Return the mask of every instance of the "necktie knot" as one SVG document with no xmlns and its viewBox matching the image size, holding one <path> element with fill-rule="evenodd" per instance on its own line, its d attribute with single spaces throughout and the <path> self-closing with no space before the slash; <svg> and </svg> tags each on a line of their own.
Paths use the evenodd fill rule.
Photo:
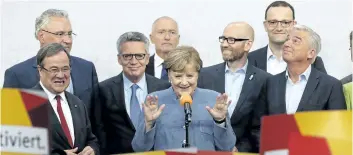
<svg viewBox="0 0 353 155">
<path fill-rule="evenodd" d="M 132 92 L 136 92 L 136 90 L 140 87 L 136 84 L 134 84 L 130 87 L 132 88 Z"/>
<path fill-rule="evenodd" d="M 60 95 L 56 95 L 55 98 L 57 101 L 60 101 L 61 97 Z"/>
</svg>

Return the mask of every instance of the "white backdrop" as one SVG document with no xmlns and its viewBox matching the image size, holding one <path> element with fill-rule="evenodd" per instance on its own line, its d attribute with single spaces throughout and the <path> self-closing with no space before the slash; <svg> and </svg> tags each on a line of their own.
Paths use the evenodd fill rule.
<svg viewBox="0 0 353 155">
<path fill-rule="evenodd" d="M 35 55 L 39 48 L 39 43 L 34 36 L 34 29 L 35 18 L 45 10 L 51 8 L 62 9 L 68 11 L 74 32 L 79 35 L 74 40 L 71 54 L 94 62 L 100 81 L 118 74 L 121 70 L 116 58 L 117 51 L 115 43 L 118 37 L 126 31 L 139 31 L 148 36 L 151 30 L 151 23 L 160 16 L 170 16 L 178 22 L 181 36 L 180 45 L 192 45 L 199 51 L 206 67 L 222 61 L 219 46 L 218 37 L 222 34 L 223 28 L 231 21 L 245 21 L 251 24 L 255 30 L 255 41 L 252 50 L 265 46 L 268 41 L 262 24 L 265 10 L 272 0 L 205 0 L 169 1 L 125 1 L 85 2 L 81 1 L 71 2 L 18 2 L 6 1 L 2 3 L 1 48 L 1 60 L 0 85 L 2 86 L 5 70 L 15 64 L 25 60 Z M 294 7 L 298 24 L 304 24 L 312 28 L 321 35 L 323 47 L 320 55 L 323 59 L 327 70 L 329 74 L 339 79 L 351 73 L 351 66 L 349 50 L 349 33 L 351 29 L 352 13 L 352 2 L 348 0 L 320 0 L 315 1 L 303 0 L 289 1 Z"/>
</svg>

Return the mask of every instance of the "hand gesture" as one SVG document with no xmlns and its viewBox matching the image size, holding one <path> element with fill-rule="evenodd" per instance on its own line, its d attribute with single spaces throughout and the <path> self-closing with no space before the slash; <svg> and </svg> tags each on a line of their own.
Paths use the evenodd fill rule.
<svg viewBox="0 0 353 155">
<path fill-rule="evenodd" d="M 76 147 L 76 148 L 68 150 L 64 150 L 64 152 L 68 155 L 78 155 L 76 153 L 78 149 L 78 147 Z"/>
<path fill-rule="evenodd" d="M 217 96 L 216 101 L 216 103 L 213 108 L 211 108 L 208 106 L 206 106 L 206 108 L 210 114 L 213 118 L 213 119 L 217 121 L 221 121 L 225 119 L 228 112 L 228 107 L 231 102 L 232 101 L 226 101 L 228 100 L 228 96 L 224 93 L 224 94 Z"/>
<path fill-rule="evenodd" d="M 93 147 L 87 146 L 77 155 L 95 155 L 94 150 L 91 148 Z"/>
<path fill-rule="evenodd" d="M 146 101 L 146 103 L 142 104 L 143 106 L 142 105 L 144 112 L 146 125 L 146 129 L 147 129 L 151 128 L 154 122 L 160 115 L 165 106 L 165 104 L 164 104 L 159 107 L 158 106 L 158 97 L 156 96 L 147 96 Z"/>
</svg>

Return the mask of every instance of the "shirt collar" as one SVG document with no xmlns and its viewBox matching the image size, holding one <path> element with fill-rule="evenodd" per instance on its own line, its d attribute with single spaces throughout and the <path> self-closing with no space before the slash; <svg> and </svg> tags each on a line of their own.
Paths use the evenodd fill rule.
<svg viewBox="0 0 353 155">
<path fill-rule="evenodd" d="M 277 56 L 273 55 L 273 53 L 270 47 L 269 46 L 268 44 L 267 49 L 267 60 L 273 59 Z M 282 59 L 282 58 L 281 57 L 281 59 Z"/>
<path fill-rule="evenodd" d="M 62 100 L 66 101 L 66 99 L 65 92 L 62 92 L 58 94 L 55 94 L 51 93 L 43 84 L 40 80 L 40 84 L 44 91 L 47 95 L 49 100 L 50 101 L 54 99 L 56 99 L 54 98 L 58 95 L 60 96 Z"/>
<path fill-rule="evenodd" d="M 246 73 L 247 68 L 248 64 L 248 60 L 247 59 L 245 65 L 241 68 L 236 70 L 235 72 L 238 73 Z M 226 62 L 225 67 L 225 73 L 230 72 L 232 72 L 229 68 Z"/>
<path fill-rule="evenodd" d="M 164 61 L 160 56 L 159 57 L 157 53 L 155 53 L 154 56 L 154 62 L 155 66 L 161 66 Z"/>
<path fill-rule="evenodd" d="M 130 89 L 131 89 L 131 87 L 134 83 L 129 80 L 125 75 L 123 72 L 123 76 L 124 90 L 126 91 Z M 140 81 L 136 83 L 139 87 L 140 89 L 145 90 L 146 90 L 146 80 L 145 73 L 144 73 Z"/>
<path fill-rule="evenodd" d="M 308 81 L 308 80 L 311 73 L 311 65 L 309 65 L 309 66 L 301 75 L 300 73 L 299 80 L 299 81 L 306 80 L 304 81 Z M 285 73 L 286 79 L 288 79 L 289 74 L 287 69 L 286 71 L 286 75 Z"/>
</svg>

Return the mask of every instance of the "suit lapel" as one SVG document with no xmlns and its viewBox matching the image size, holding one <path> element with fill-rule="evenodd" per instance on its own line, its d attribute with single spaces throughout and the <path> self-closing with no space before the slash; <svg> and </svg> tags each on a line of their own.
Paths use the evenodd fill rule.
<svg viewBox="0 0 353 155">
<path fill-rule="evenodd" d="M 48 99 L 48 104 L 50 104 L 49 109 L 51 124 L 52 126 L 50 127 L 52 131 L 53 132 L 57 134 L 63 141 L 67 147 L 71 147 L 61 126 L 61 124 L 52 106 L 50 102 L 51 99 Z M 43 89 L 39 83 L 37 85 L 32 88 L 35 89 L 44 91 L 43 90 Z M 75 132 L 76 134 L 76 131 Z"/>
<path fill-rule="evenodd" d="M 73 124 L 74 129 L 75 141 L 73 142 L 74 146 L 77 146 L 77 140 L 80 136 L 80 132 L 79 130 L 81 126 L 80 125 L 81 123 L 79 122 L 83 120 L 79 120 L 79 112 L 76 104 L 73 100 L 69 94 L 68 96 L 66 91 L 65 94 L 70 110 L 72 116 Z"/>
<path fill-rule="evenodd" d="M 71 76 L 73 84 L 73 88 L 74 94 L 76 94 L 80 92 L 82 92 L 77 88 L 84 88 L 86 87 L 81 87 L 86 85 L 85 80 L 84 81 L 81 77 L 80 79 L 81 71 L 78 67 L 78 65 L 75 65 L 76 61 L 77 60 L 73 57 L 71 57 L 71 68 L 72 66 Z"/>
<path fill-rule="evenodd" d="M 125 102 L 125 95 L 123 77 L 123 73 L 120 73 L 114 81 L 116 85 L 114 85 L 114 88 L 112 90 L 116 100 L 117 100 L 117 104 L 123 109 L 124 109 L 123 111 L 125 112 L 126 120 L 128 120 L 128 123 L 133 130 L 135 130 L 135 128 L 130 118 L 126 109 Z"/>
<path fill-rule="evenodd" d="M 213 82 L 215 90 L 216 91 L 222 93 L 222 94 L 225 93 L 225 68 L 226 62 L 219 64 L 216 68 L 215 76 L 219 77 L 218 79 L 220 80 L 213 81 L 214 83 Z"/>
<path fill-rule="evenodd" d="M 305 107 L 308 103 L 308 100 L 312 94 L 315 90 L 319 82 L 319 75 L 317 71 L 313 66 L 308 80 L 302 96 L 301 100 L 297 109 L 297 113 L 299 111 L 303 111 Z"/>
<path fill-rule="evenodd" d="M 231 119 L 234 119 L 238 117 L 235 117 L 240 115 L 237 115 L 237 114 L 243 104 L 245 104 L 246 99 L 252 89 L 253 91 L 254 84 L 256 80 L 256 72 L 254 70 L 253 66 L 249 65 L 248 65 L 247 69 L 246 74 L 242 88 L 238 101 L 234 110 L 232 114 Z"/>
<path fill-rule="evenodd" d="M 268 45 L 264 47 L 263 47 L 260 52 L 259 57 L 257 64 L 257 67 L 265 71 L 267 71 L 267 53 Z"/>
<path fill-rule="evenodd" d="M 155 76 L 154 73 L 154 58 L 155 54 L 149 58 L 149 62 L 146 67 L 146 73 L 150 75 Z"/>
<path fill-rule="evenodd" d="M 281 113 L 286 113 L 286 99 L 285 101 L 286 95 L 286 81 L 285 72 L 283 72 L 277 77 L 279 78 L 278 81 L 278 87 L 277 85 L 278 89 L 276 90 L 278 90 L 277 94 L 278 96 L 277 100 L 274 101 L 278 103 L 274 103 L 276 104 L 279 104 L 278 109 L 279 107 L 278 111 Z"/>
</svg>

